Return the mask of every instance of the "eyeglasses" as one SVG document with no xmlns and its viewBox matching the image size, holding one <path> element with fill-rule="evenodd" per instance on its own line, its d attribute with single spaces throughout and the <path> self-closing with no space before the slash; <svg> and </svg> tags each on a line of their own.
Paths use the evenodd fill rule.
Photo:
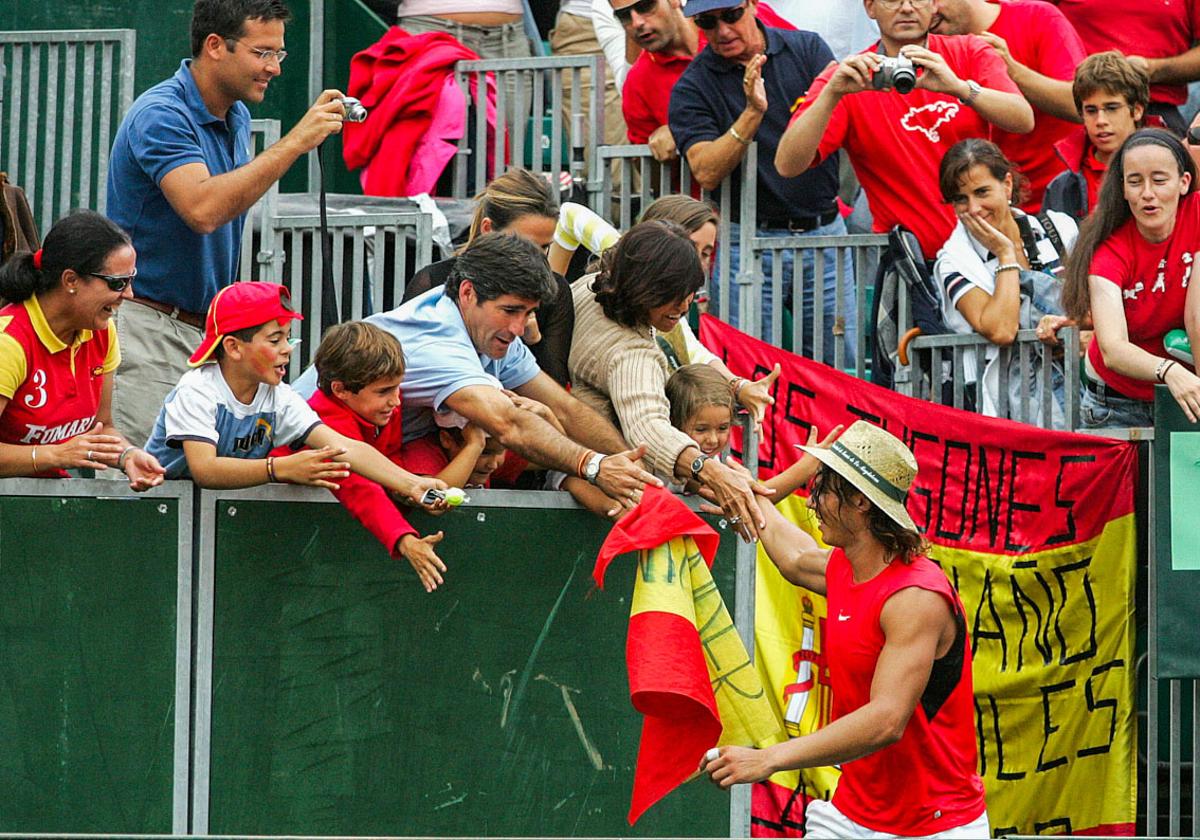
<svg viewBox="0 0 1200 840">
<path fill-rule="evenodd" d="M 907 1 L 911 5 L 913 9 L 922 9 L 927 7 L 931 4 L 932 0 L 874 0 L 878 5 L 889 11 L 898 11 Z"/>
<path fill-rule="evenodd" d="M 658 0 L 637 0 L 639 1 L 621 8 L 613 10 L 614 17 L 624 26 L 630 25 L 632 18 L 632 13 L 636 11 L 641 16 L 647 15 L 654 11 L 658 5 Z"/>
<path fill-rule="evenodd" d="M 110 290 L 117 293 L 123 292 L 127 287 L 131 285 L 137 275 L 136 268 L 134 272 L 128 275 L 110 275 L 93 272 L 88 274 L 104 281 Z"/>
<path fill-rule="evenodd" d="M 249 51 L 253 53 L 265 63 L 276 61 L 281 65 L 288 55 L 288 50 L 277 50 L 254 48 L 249 48 Z M 241 43 L 240 39 L 226 37 L 226 42 Z"/>
<path fill-rule="evenodd" d="M 724 9 L 718 12 L 708 13 L 696 15 L 693 19 L 697 27 L 704 30 L 711 30 L 716 28 L 719 21 L 731 25 L 737 23 L 743 16 L 746 10 L 745 4 L 736 7 Z"/>
</svg>

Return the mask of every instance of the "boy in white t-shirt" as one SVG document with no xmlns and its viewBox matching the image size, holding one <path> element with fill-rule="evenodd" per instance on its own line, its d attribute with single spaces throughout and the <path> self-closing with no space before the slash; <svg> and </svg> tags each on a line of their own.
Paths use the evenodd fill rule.
<svg viewBox="0 0 1200 840">
<path fill-rule="evenodd" d="M 167 396 L 145 450 L 156 453 L 169 478 L 191 478 L 202 487 L 232 489 L 279 481 L 338 489 L 338 481 L 353 471 L 420 504 L 428 489 L 445 489 L 444 481 L 414 475 L 394 464 L 368 444 L 348 438 L 325 426 L 310 406 L 283 381 L 291 353 L 291 321 L 303 317 L 291 309 L 289 291 L 274 283 L 242 282 L 223 288 L 212 301 L 207 314 L 205 339 L 188 360 L 192 368 Z M 274 446 L 313 447 L 284 456 L 269 455 Z M 428 507 L 445 507 L 442 501 Z"/>
</svg>

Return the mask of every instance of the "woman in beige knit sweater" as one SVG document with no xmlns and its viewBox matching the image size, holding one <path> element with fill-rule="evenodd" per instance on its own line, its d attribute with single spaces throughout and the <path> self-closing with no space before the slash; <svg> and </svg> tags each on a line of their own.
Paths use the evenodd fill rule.
<svg viewBox="0 0 1200 840">
<path fill-rule="evenodd" d="M 691 438 L 670 424 L 669 405 L 664 389 L 670 371 L 667 359 L 656 344 L 656 331 L 669 332 L 685 315 L 704 278 L 696 251 L 686 231 L 674 222 L 654 221 L 638 224 L 622 237 L 617 246 L 605 252 L 598 273 L 584 276 L 572 284 L 576 323 L 568 364 L 574 395 L 616 423 L 632 446 L 646 446 L 648 468 L 661 476 L 682 480 L 693 478 L 710 491 L 736 528 L 747 538 L 756 537 L 763 518 L 754 500 L 755 493 L 770 493 L 743 474 L 703 454 Z"/>
</svg>

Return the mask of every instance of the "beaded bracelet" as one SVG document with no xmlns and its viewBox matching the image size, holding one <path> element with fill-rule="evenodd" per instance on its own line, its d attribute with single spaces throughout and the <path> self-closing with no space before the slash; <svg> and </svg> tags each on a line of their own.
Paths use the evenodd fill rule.
<svg viewBox="0 0 1200 840">
<path fill-rule="evenodd" d="M 997 266 L 995 273 L 997 275 L 1003 271 L 1012 270 L 1020 271 L 1023 267 L 1018 263 L 1009 263 Z"/>
</svg>

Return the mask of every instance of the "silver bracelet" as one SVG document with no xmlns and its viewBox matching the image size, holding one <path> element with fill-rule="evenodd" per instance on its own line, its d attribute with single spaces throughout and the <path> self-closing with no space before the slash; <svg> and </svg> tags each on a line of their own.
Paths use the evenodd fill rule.
<svg viewBox="0 0 1200 840">
<path fill-rule="evenodd" d="M 994 273 L 998 275 L 998 274 L 1004 271 L 1011 270 L 1015 270 L 1019 272 L 1022 270 L 1022 266 L 1018 263 L 1008 263 L 997 266 Z"/>
<path fill-rule="evenodd" d="M 744 146 L 749 146 L 752 141 L 744 137 L 737 131 L 735 126 L 730 126 L 729 132 L 735 140 Z"/>
<path fill-rule="evenodd" d="M 125 448 L 120 454 L 117 460 L 116 465 L 118 470 L 124 470 L 126 458 L 129 452 L 137 448 L 136 446 L 130 445 Z"/>
</svg>

